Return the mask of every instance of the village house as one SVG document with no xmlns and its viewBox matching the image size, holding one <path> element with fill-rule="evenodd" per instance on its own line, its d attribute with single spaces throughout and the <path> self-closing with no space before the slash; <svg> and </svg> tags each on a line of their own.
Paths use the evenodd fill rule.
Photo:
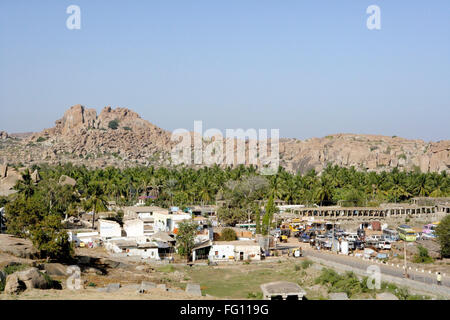
<svg viewBox="0 0 450 320">
<path fill-rule="evenodd" d="M 159 211 L 167 212 L 166 211 L 168 210 L 157 206 L 128 206 L 123 208 L 124 214 L 124 220 L 133 219 L 135 219 L 139 217 L 152 217 L 154 212 Z"/>
<path fill-rule="evenodd" d="M 131 219 L 133 220 L 128 220 L 124 222 L 123 228 L 125 232 L 127 237 L 135 238 L 144 236 L 144 224 L 143 220 L 139 219 Z"/>
<path fill-rule="evenodd" d="M 122 236 L 122 230 L 120 224 L 114 221 L 110 220 L 106 220 L 100 219 L 98 221 L 100 238 L 105 239 L 103 240 L 120 237 Z"/>
<path fill-rule="evenodd" d="M 176 234 L 178 228 L 178 224 L 183 221 L 188 221 L 192 219 L 191 214 L 180 211 L 169 211 L 157 211 L 153 212 L 154 224 L 155 229 L 160 230 L 158 231 L 172 232 Z"/>
<path fill-rule="evenodd" d="M 166 242 L 161 241 L 157 241 L 151 240 L 145 237 L 145 241 L 142 241 L 142 239 L 131 239 L 127 238 L 113 239 L 106 242 L 104 246 L 109 252 L 117 254 L 122 254 L 128 257 L 137 257 L 143 259 L 156 260 L 160 260 L 165 258 L 173 252 L 172 245 Z"/>
<path fill-rule="evenodd" d="M 143 222 L 142 229 L 143 227 L 143 236 L 150 236 L 159 230 L 155 226 L 155 221 L 154 214 L 157 213 L 162 213 L 160 214 L 168 213 L 169 210 L 154 206 L 146 206 L 142 207 L 136 206 L 130 207 L 124 207 L 124 221 L 139 219 Z M 138 223 L 136 223 L 137 228 Z"/>
<path fill-rule="evenodd" d="M 76 246 L 80 246 L 82 244 L 86 246 L 94 246 L 94 242 L 95 244 L 99 239 L 99 233 L 94 231 L 95 232 L 82 232 L 74 233 L 70 231 L 68 231 L 69 241 L 74 242 Z"/>
<path fill-rule="evenodd" d="M 251 260 L 261 260 L 261 248 L 259 244 L 253 241 L 241 241 L 217 241 L 213 243 L 209 252 L 209 260 L 214 261 L 228 261 L 232 260 L 236 261 Z"/>
</svg>

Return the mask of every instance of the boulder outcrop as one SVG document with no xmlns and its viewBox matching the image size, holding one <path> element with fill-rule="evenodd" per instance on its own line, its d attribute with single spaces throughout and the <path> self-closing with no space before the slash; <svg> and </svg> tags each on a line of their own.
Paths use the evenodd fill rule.
<svg viewBox="0 0 450 320">
<path fill-rule="evenodd" d="M 171 164 L 171 150 L 177 142 L 171 141 L 171 133 L 162 129 L 143 119 L 135 112 L 126 108 L 104 107 L 98 115 L 96 111 L 78 104 L 69 108 L 61 119 L 57 120 L 54 127 L 21 138 L 9 139 L 5 142 L 0 141 L 2 152 L 10 163 L 22 163 L 29 165 L 43 163 L 58 164 L 66 162 L 93 167 L 104 167 L 110 165 L 120 167 L 139 165 L 167 166 Z M 280 165 L 292 172 L 306 172 L 311 169 L 321 172 L 328 164 L 350 167 L 354 166 L 358 170 L 366 170 L 379 172 L 395 168 L 410 170 L 417 168 L 424 172 L 450 172 L 450 140 L 435 142 L 426 142 L 422 140 L 411 140 L 393 136 L 349 134 L 334 134 L 325 137 L 302 140 L 294 139 L 280 139 L 279 147 L 280 153 Z M 0 167 L 0 179 L 4 179 L 5 167 Z M 204 149 L 209 142 L 203 141 Z"/>
</svg>

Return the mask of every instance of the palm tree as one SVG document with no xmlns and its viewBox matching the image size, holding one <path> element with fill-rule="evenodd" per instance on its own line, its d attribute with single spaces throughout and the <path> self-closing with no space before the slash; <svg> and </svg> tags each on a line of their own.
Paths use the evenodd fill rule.
<svg viewBox="0 0 450 320">
<path fill-rule="evenodd" d="M 96 214 L 107 207 L 107 199 L 105 195 L 105 189 L 103 184 L 99 182 L 94 182 L 89 184 L 89 188 L 88 193 L 89 195 L 88 199 L 84 202 L 84 206 L 85 210 L 93 210 L 92 229 L 96 228 L 95 227 L 95 218 Z"/>
<path fill-rule="evenodd" d="M 21 175 L 21 180 L 18 180 L 14 188 L 20 192 L 21 193 L 22 193 L 25 199 L 26 200 L 34 194 L 35 188 L 34 183 L 31 177 L 30 171 L 27 168 Z"/>
</svg>

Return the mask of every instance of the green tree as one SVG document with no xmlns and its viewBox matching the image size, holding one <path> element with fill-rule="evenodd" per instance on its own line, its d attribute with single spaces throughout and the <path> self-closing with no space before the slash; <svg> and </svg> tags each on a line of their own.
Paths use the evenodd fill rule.
<svg viewBox="0 0 450 320">
<path fill-rule="evenodd" d="M 97 213 L 102 211 L 106 209 L 107 205 L 107 199 L 104 190 L 104 185 L 99 182 L 91 182 L 88 187 L 88 198 L 83 205 L 85 210 L 92 210 L 93 214 L 92 221 L 92 228 L 95 229 L 95 218 Z"/>
<path fill-rule="evenodd" d="M 61 219 L 58 215 L 51 214 L 44 217 L 44 219 L 33 227 L 30 234 L 30 237 L 34 245 L 39 251 L 41 256 L 60 261 L 69 261 L 73 254 L 73 248 L 68 238 L 67 232 L 62 228 Z"/>
<path fill-rule="evenodd" d="M 179 255 L 190 259 L 191 254 L 194 247 L 194 241 L 198 226 L 196 223 L 189 221 L 184 221 L 179 223 L 178 230 L 176 238 L 177 242 L 177 251 Z"/>
<path fill-rule="evenodd" d="M 272 194 L 269 198 L 269 199 L 265 208 L 265 213 L 263 217 L 262 229 L 262 233 L 263 235 L 267 235 L 270 231 L 273 219 L 273 216 L 276 211 L 276 208 L 274 204 L 274 198 Z"/>
<path fill-rule="evenodd" d="M 431 263 L 433 262 L 433 258 L 429 256 L 428 250 L 424 247 L 420 245 L 416 248 L 418 249 L 418 253 L 414 256 L 413 262 L 418 263 Z"/>
<path fill-rule="evenodd" d="M 119 121 L 116 119 L 109 121 L 108 126 L 108 128 L 115 130 L 118 129 L 119 125 Z"/>
<path fill-rule="evenodd" d="M 220 240 L 223 241 L 232 241 L 237 240 L 237 235 L 235 231 L 231 228 L 224 228 L 221 233 Z"/>
<path fill-rule="evenodd" d="M 261 219 L 260 214 L 261 216 L 261 211 L 259 205 L 256 204 L 254 207 L 255 222 L 256 226 L 256 234 L 261 234 Z"/>
<path fill-rule="evenodd" d="M 449 258 L 450 256 L 450 215 L 448 215 L 444 217 L 436 228 L 435 232 L 437 236 L 437 239 L 440 244 L 442 257 Z"/>
</svg>

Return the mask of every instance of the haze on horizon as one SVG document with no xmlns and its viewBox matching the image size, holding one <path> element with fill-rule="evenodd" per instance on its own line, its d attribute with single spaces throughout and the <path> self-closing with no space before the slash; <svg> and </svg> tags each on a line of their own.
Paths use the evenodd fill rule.
<svg viewBox="0 0 450 320">
<path fill-rule="evenodd" d="M 71 105 L 80 104 L 99 111 L 105 106 L 129 108 L 139 113 L 141 117 L 166 130 L 181 128 L 192 129 L 194 120 L 202 120 L 204 128 L 245 128 L 280 129 L 280 136 L 303 139 L 337 133 L 376 134 L 434 141 L 450 139 L 448 121 L 450 114 L 450 1 L 437 0 L 430 3 L 386 0 L 338 1 L 287 0 L 282 3 L 268 0 L 226 1 L 177 1 L 125 2 L 117 1 L 57 0 L 38 2 L 4 0 L 0 2 L 0 130 L 11 132 L 39 131 L 52 126 Z M 81 7 L 81 30 L 66 29 L 66 8 L 73 3 Z M 368 30 L 366 8 L 373 3 L 381 8 L 381 30 Z"/>
</svg>

